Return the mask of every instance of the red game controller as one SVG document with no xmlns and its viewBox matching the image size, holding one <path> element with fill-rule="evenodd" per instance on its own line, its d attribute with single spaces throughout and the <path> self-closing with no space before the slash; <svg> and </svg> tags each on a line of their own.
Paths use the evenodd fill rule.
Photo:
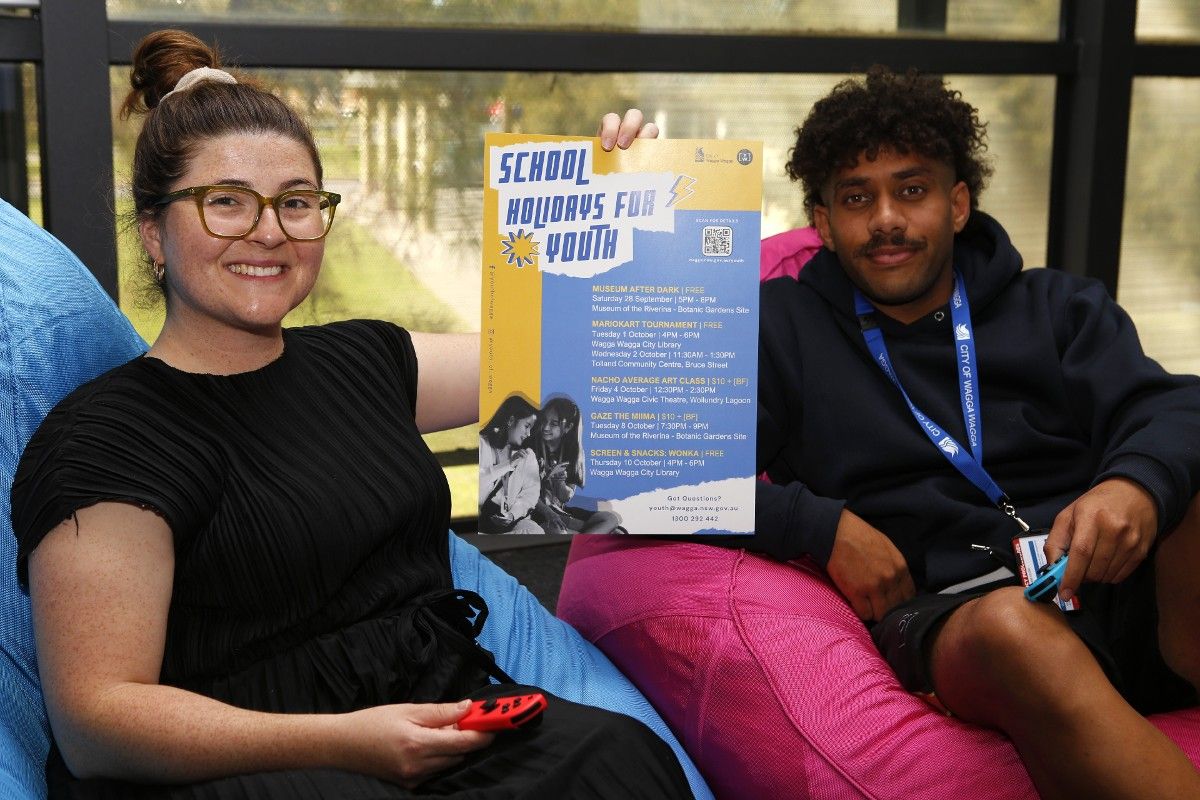
<svg viewBox="0 0 1200 800">
<path fill-rule="evenodd" d="M 458 729 L 491 732 L 517 729 L 541 722 L 542 714 L 547 706 L 546 698 L 540 693 L 524 695 L 500 697 L 474 701 L 466 715 L 457 723 Z"/>
</svg>

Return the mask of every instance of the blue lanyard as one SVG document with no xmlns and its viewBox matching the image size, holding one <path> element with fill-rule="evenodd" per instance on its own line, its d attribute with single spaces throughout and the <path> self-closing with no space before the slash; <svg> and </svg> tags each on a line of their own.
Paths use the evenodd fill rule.
<svg viewBox="0 0 1200 800">
<path fill-rule="evenodd" d="M 875 320 L 876 309 L 858 289 L 854 289 L 855 307 L 864 339 L 873 359 L 899 391 L 923 431 L 954 467 L 1025 531 L 1030 527 L 1018 516 L 1014 505 L 983 467 L 983 437 L 975 346 L 969 306 L 961 273 L 956 270 L 951 305 L 951 317 L 956 345 L 957 369 L 963 418 L 970 448 L 969 452 L 952 436 L 916 407 L 904 389 L 892 365 L 882 333 Z"/>
</svg>

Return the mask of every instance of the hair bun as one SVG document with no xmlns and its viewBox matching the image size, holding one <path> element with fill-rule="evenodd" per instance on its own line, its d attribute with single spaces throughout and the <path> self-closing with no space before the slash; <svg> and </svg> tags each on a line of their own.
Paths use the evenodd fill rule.
<svg viewBox="0 0 1200 800">
<path fill-rule="evenodd" d="M 163 97 L 172 90 L 185 74 L 199 67 L 220 68 L 219 53 L 192 34 L 181 30 L 167 29 L 151 33 L 141 40 L 133 53 L 130 77 L 131 90 L 123 102 L 120 113 L 123 119 L 134 113 L 146 113 L 157 106 Z"/>
</svg>

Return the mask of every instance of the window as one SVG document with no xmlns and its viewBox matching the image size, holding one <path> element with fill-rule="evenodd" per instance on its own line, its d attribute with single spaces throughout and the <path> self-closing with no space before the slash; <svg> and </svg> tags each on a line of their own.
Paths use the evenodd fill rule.
<svg viewBox="0 0 1200 800">
<path fill-rule="evenodd" d="M 964 99 L 977 107 L 981 118 L 988 123 L 988 154 L 995 171 L 980 199 L 980 208 L 995 218 L 1004 226 L 1027 266 L 1046 266 L 1048 212 L 1055 83 L 1053 78 L 1041 76 L 984 77 L 980 76 L 948 76 L 949 84 L 962 92 Z"/>
<path fill-rule="evenodd" d="M 327 247 L 322 276 L 311 296 L 287 321 L 294 325 L 357 317 L 385 318 L 419 331 L 479 331 L 482 134 L 486 131 L 525 131 L 591 135 L 603 111 L 637 105 L 672 138 L 746 138 L 764 140 L 764 236 L 806 224 L 799 190 L 783 172 L 796 129 L 815 100 L 826 93 L 841 76 L 670 74 L 597 74 L 268 70 L 255 73 L 310 119 L 323 158 L 327 187 L 344 196 Z M 1041 263 L 1045 255 L 1053 80 L 1047 77 L 960 77 L 950 79 L 990 122 L 990 150 L 998 170 L 981 204 L 1005 224 L 1030 263 Z M 428 437 L 452 481 L 455 517 L 473 517 L 477 508 L 476 431 L 467 428 Z M 131 228 L 119 241 L 121 305 L 145 338 L 152 341 L 162 323 L 162 308 L 138 303 L 146 280 L 137 239 Z M 122 122 L 113 118 L 118 213 L 129 213 L 129 166 L 140 119 Z M 126 92 L 128 69 L 112 69 L 114 110 Z"/>
<path fill-rule="evenodd" d="M 36 222 L 41 224 L 42 217 L 39 145 L 38 141 L 35 72 L 32 64 L 0 64 L 0 196 L 29 215 Z"/>
<path fill-rule="evenodd" d="M 1200 5 L 1193 0 L 1140 0 L 1138 4 L 1137 23 L 1137 36 L 1139 40 L 1169 42 L 1200 42 Z"/>
<path fill-rule="evenodd" d="M 293 0 L 285 4 L 272 0 L 108 0 L 107 11 L 112 19 L 172 19 L 181 22 L 236 19 L 245 22 L 291 24 L 295 23 L 385 27 L 506 28 L 632 32 L 679 32 L 725 34 L 835 34 L 884 35 L 896 33 L 901 24 L 910 31 L 927 29 L 957 37 L 988 38 L 1055 39 L 1058 29 L 1058 0 L 844 0 L 838 3 L 815 0 L 779 2 L 712 0 L 523 0 L 487 3 L 469 0 Z"/>
<path fill-rule="evenodd" d="M 1195 244 L 1195 219 L 1200 213 L 1200 161 L 1193 155 L 1200 150 L 1200 79 L 1168 78 L 1141 78 L 1134 81 L 1118 299 L 1135 321 L 1145 350 L 1171 372 L 1200 374 L 1200 251 Z"/>
</svg>

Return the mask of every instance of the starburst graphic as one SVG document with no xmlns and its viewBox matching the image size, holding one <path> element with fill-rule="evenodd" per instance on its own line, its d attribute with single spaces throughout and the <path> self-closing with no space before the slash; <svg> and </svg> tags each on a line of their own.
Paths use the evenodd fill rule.
<svg viewBox="0 0 1200 800">
<path fill-rule="evenodd" d="M 533 239 L 533 232 L 526 233 L 523 229 L 519 229 L 515 234 L 510 231 L 506 239 L 502 239 L 502 255 L 507 258 L 507 263 L 514 265 L 518 268 L 535 265 L 539 243 Z"/>
</svg>

